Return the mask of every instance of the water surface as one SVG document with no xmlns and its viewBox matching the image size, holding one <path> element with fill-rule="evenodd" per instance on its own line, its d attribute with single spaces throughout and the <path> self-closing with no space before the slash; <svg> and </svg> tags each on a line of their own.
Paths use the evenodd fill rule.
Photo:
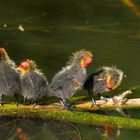
<svg viewBox="0 0 140 140">
<path fill-rule="evenodd" d="M 94 62 L 88 69 L 89 74 L 94 71 L 99 67 L 104 66 L 110 66 L 114 65 L 123 70 L 126 76 L 121 86 L 116 90 L 111 93 L 112 94 L 120 93 L 126 90 L 140 85 L 140 64 L 139 66 L 140 54 L 140 1 L 136 0 L 116 0 L 112 1 L 106 0 L 101 1 L 93 0 L 58 0 L 39 0 L 26 0 L 22 1 L 14 0 L 1 1 L 0 8 L 0 43 L 1 47 L 5 47 L 9 53 L 11 57 L 18 64 L 24 59 L 29 58 L 34 59 L 45 74 L 50 82 L 53 76 L 61 67 L 65 65 L 72 52 L 82 49 L 92 50 Z M 69 139 L 80 139 L 84 140 L 99 139 L 105 139 L 104 134 L 104 128 L 99 128 L 91 126 L 86 126 L 75 124 L 76 128 L 69 124 L 52 121 L 27 119 L 23 119 L 17 120 L 15 124 L 6 125 L 3 127 L 4 124 L 12 120 L 8 119 L 1 119 L 0 135 L 2 139 L 19 139 L 18 130 L 26 134 L 31 139 L 43 139 L 41 140 L 49 139 L 53 140 L 58 139 L 64 140 Z M 122 140 L 127 139 L 127 140 L 131 139 L 135 140 L 139 139 L 140 131 L 120 129 L 118 133 L 116 139 Z M 128 110 L 132 117 L 139 118 L 140 110 Z M 135 89 L 130 97 L 139 97 L 140 88 Z M 79 95 L 87 95 L 84 90 L 76 94 Z M 61 128 L 63 132 L 57 133 L 57 127 Z M 23 26 L 24 31 L 19 30 L 19 26 Z M 112 113 L 112 115 L 118 115 L 117 113 Z M 67 132 L 63 130 L 66 126 Z M 80 130 L 80 134 L 76 131 Z M 110 111 L 108 115 L 111 115 Z"/>
</svg>

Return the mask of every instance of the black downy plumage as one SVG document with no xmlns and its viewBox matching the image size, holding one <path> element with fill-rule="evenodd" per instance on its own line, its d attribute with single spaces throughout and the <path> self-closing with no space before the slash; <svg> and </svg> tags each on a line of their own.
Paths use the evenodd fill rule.
<svg viewBox="0 0 140 140">
<path fill-rule="evenodd" d="M 93 96 L 96 94 L 99 94 L 100 95 L 105 92 L 108 92 L 116 88 L 121 84 L 123 77 L 123 72 L 120 70 L 114 67 L 103 67 L 96 72 L 91 74 L 86 80 L 83 86 L 83 88 L 87 90 L 89 95 L 92 100 L 92 104 L 95 105 L 96 105 L 96 103 Z"/>
<path fill-rule="evenodd" d="M 15 63 L 11 60 L 6 51 L 4 48 L 0 48 L 0 104 L 2 104 L 2 101 L 3 95 L 10 96 L 15 96 L 16 100 L 16 104 L 17 103 L 18 97 L 18 95 L 20 91 L 20 76 L 16 69 L 16 67 Z"/>
<path fill-rule="evenodd" d="M 48 88 L 48 95 L 50 96 L 54 96 L 60 99 L 60 102 L 63 107 L 67 109 L 68 107 L 67 103 L 67 99 L 70 99 L 76 92 L 82 88 L 83 84 L 85 81 L 87 77 L 86 70 L 87 66 L 92 62 L 92 53 L 88 51 L 82 50 L 73 54 L 73 55 L 68 63 L 68 65 L 57 73 L 52 80 L 52 81 Z"/>
<path fill-rule="evenodd" d="M 37 67 L 36 63 L 34 61 L 30 60 L 25 60 L 25 61 L 21 63 L 19 67 L 16 69 L 19 70 L 21 73 L 21 93 L 24 97 L 24 104 L 26 104 L 27 100 L 33 100 L 31 101 L 35 103 L 36 106 L 38 103 L 38 99 L 42 97 L 44 95 L 45 95 L 47 90 L 48 84 L 47 80 L 44 75 Z"/>
</svg>

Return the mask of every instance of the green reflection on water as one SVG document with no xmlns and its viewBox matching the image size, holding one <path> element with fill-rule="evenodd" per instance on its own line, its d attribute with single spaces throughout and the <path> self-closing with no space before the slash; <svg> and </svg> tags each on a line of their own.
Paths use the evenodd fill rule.
<svg viewBox="0 0 140 140">
<path fill-rule="evenodd" d="M 12 58 L 19 64 L 23 59 L 28 58 L 34 59 L 50 81 L 54 74 L 63 66 L 64 66 L 72 52 L 84 48 L 88 50 L 92 50 L 94 57 L 94 61 L 92 65 L 88 68 L 88 73 L 95 71 L 99 67 L 105 65 L 115 65 L 119 68 L 122 69 L 127 76 L 124 80 L 122 85 L 117 90 L 112 92 L 111 94 L 121 92 L 135 86 L 140 85 L 140 75 L 139 77 L 140 67 L 139 63 L 140 57 L 140 46 L 139 48 L 140 40 L 140 19 L 128 5 L 126 5 L 121 1 L 116 0 L 112 1 L 106 0 L 102 1 L 92 0 L 76 0 L 78 1 L 72 0 L 71 1 L 65 0 L 51 0 L 53 1 L 45 0 L 30 0 L 26 1 L 10 0 L 1 1 L 0 8 L 0 42 L 1 46 L 6 48 Z M 140 90 L 138 87 L 130 97 L 139 97 Z M 26 31 L 22 32 L 18 29 L 19 24 L 23 26 Z M 134 1 L 134 3 L 137 7 L 139 9 L 140 2 L 137 0 Z M 92 131 L 89 127 L 87 129 L 92 136 Z M 86 94 L 83 90 L 78 95 Z M 5 23 L 7 27 L 3 27 Z M 127 134 L 124 138 L 128 138 Z M 87 136 L 87 139 L 91 139 L 91 138 Z M 130 133 L 133 134 L 132 130 Z"/>
</svg>

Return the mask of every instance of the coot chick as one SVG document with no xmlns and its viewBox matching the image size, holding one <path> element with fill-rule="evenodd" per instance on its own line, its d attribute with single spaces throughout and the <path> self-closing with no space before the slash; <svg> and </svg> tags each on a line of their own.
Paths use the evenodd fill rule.
<svg viewBox="0 0 140 140">
<path fill-rule="evenodd" d="M 0 48 L 0 103 L 2 106 L 2 101 L 3 95 L 10 96 L 15 96 L 16 100 L 16 104 L 18 105 L 17 101 L 18 99 L 18 95 L 20 92 L 20 74 L 17 72 L 15 62 L 11 60 L 6 51 L 4 48 Z"/>
<path fill-rule="evenodd" d="M 91 74 L 86 80 L 83 86 L 83 88 L 87 90 L 89 95 L 92 100 L 92 104 L 95 105 L 96 105 L 96 103 L 93 96 L 97 94 L 100 95 L 105 92 L 108 92 L 115 89 L 121 84 L 123 77 L 123 72 L 115 67 L 105 67 L 105 66 L 101 68 L 96 72 Z"/>
<path fill-rule="evenodd" d="M 92 61 L 92 54 L 90 51 L 82 50 L 73 54 L 73 56 L 72 56 L 67 64 L 67 66 L 63 68 L 53 77 L 52 81 L 49 86 L 48 89 L 48 95 L 50 96 L 54 96 L 60 99 L 60 102 L 63 108 L 64 107 L 66 109 L 70 108 L 69 107 L 67 103 L 67 99 L 70 99 L 76 92 L 82 88 L 83 84 L 85 81 L 87 77 L 86 69 Z"/>
<path fill-rule="evenodd" d="M 30 60 L 26 59 L 28 60 L 23 61 L 19 66 L 17 69 L 17 70 L 21 72 L 21 93 L 24 97 L 24 104 L 26 104 L 27 100 L 33 100 L 31 101 L 35 103 L 35 105 L 34 106 L 38 104 L 38 99 L 42 97 L 44 95 L 45 95 L 47 90 L 48 84 L 47 80 L 44 75 L 38 68 L 35 62 L 36 61 Z"/>
</svg>

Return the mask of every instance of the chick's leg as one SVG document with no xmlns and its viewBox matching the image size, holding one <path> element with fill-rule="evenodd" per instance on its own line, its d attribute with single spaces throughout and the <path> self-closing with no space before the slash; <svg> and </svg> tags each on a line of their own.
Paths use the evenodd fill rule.
<svg viewBox="0 0 140 140">
<path fill-rule="evenodd" d="M 0 94 L 0 103 L 2 107 L 4 106 L 2 101 L 3 95 L 4 94 Z"/>
<path fill-rule="evenodd" d="M 18 93 L 17 93 L 13 96 L 15 96 L 16 104 L 18 107 Z"/>
<path fill-rule="evenodd" d="M 33 98 L 32 102 L 34 102 L 33 107 L 33 108 L 37 106 L 39 103 L 39 99 L 38 98 L 34 100 Z"/>
<path fill-rule="evenodd" d="M 66 99 L 60 99 L 60 103 L 61 105 L 64 109 L 68 109 L 68 108 L 67 104 Z"/>
<path fill-rule="evenodd" d="M 23 105 L 26 105 L 27 101 L 27 97 L 25 96 L 24 98 Z"/>
<path fill-rule="evenodd" d="M 92 106 L 95 106 L 96 104 L 96 102 L 93 96 L 93 92 L 92 91 L 88 91 L 88 93 L 90 97 L 92 102 Z"/>
</svg>

